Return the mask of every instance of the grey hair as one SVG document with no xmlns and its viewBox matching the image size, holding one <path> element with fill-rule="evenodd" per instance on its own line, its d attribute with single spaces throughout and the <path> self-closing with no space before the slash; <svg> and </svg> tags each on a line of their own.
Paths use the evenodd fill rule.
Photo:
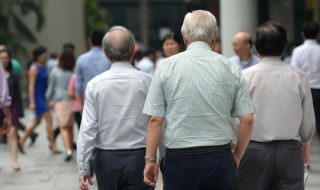
<svg viewBox="0 0 320 190">
<path fill-rule="evenodd" d="M 132 33 L 126 28 L 122 26 L 114 26 L 106 33 L 102 41 L 102 45 L 104 50 L 108 57 L 111 61 L 126 61 L 130 60 L 133 55 L 134 51 L 133 53 L 135 43 L 135 39 Z"/>
<path fill-rule="evenodd" d="M 216 19 L 214 15 L 208 11 L 200 10 L 195 10 L 197 11 L 190 12 L 185 15 L 183 24 L 181 28 L 181 32 L 183 36 L 184 39 L 190 41 L 204 41 L 208 43 L 212 43 L 212 42 L 218 34 L 218 28 Z"/>
</svg>

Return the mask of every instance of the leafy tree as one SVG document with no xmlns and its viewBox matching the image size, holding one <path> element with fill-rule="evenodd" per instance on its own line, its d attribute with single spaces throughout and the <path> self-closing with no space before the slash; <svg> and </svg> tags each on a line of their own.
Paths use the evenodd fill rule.
<svg viewBox="0 0 320 190">
<path fill-rule="evenodd" d="M 101 0 L 85 0 L 85 33 L 87 37 L 90 35 L 91 31 L 96 29 L 99 30 L 107 30 L 109 27 L 109 23 L 111 22 L 111 18 L 109 13 L 107 9 L 101 6 L 100 1 Z"/>
<path fill-rule="evenodd" d="M 0 0 L 0 42 L 6 45 L 16 53 L 22 53 L 27 56 L 27 51 L 24 45 L 25 42 L 34 43 L 38 42 L 35 36 L 30 28 L 27 23 L 23 21 L 22 17 L 27 15 L 34 14 L 36 19 L 36 30 L 39 31 L 44 27 L 45 18 L 43 12 L 43 8 L 44 0 Z"/>
</svg>

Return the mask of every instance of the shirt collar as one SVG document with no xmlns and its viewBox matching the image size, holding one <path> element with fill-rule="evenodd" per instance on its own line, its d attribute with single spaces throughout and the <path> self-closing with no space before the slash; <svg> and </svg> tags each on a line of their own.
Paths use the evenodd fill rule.
<svg viewBox="0 0 320 190">
<path fill-rule="evenodd" d="M 282 62 L 280 57 L 278 56 L 265 56 L 267 57 L 263 57 L 261 60 L 261 63 L 259 64 L 264 64 L 272 66 L 278 66 L 282 64 L 287 64 L 283 62 Z"/>
<path fill-rule="evenodd" d="M 102 48 L 94 46 L 95 47 L 93 47 L 89 50 L 93 52 L 102 51 Z"/>
<path fill-rule="evenodd" d="M 128 68 L 126 69 L 130 68 L 134 68 L 133 67 L 129 62 L 122 61 L 120 62 L 115 62 L 111 64 L 111 68 L 109 68 L 113 70 L 114 69 L 119 69 Z"/>
<path fill-rule="evenodd" d="M 208 43 L 203 41 L 197 41 L 193 42 L 190 44 L 189 45 L 187 48 L 187 50 L 194 49 L 198 49 L 198 48 L 210 50 L 211 52 L 211 49 Z"/>
<path fill-rule="evenodd" d="M 312 45 L 317 44 L 317 41 L 313 39 L 306 39 L 304 42 L 304 44 L 308 45 Z"/>
</svg>

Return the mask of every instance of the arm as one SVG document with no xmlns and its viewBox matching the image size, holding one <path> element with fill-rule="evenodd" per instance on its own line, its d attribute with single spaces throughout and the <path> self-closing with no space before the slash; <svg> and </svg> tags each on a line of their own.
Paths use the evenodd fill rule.
<svg viewBox="0 0 320 190">
<path fill-rule="evenodd" d="M 239 163 L 242 157 L 251 138 L 252 133 L 253 129 L 253 124 L 254 118 L 253 114 L 254 112 L 254 108 L 247 87 L 247 85 L 241 73 L 240 73 L 238 86 L 235 93 L 234 106 L 233 104 L 232 116 L 235 117 L 239 117 L 240 123 L 239 132 L 238 136 L 237 143 L 234 149 L 234 157 L 237 165 L 239 165 Z"/>
<path fill-rule="evenodd" d="M 35 86 L 37 74 L 37 70 L 35 66 L 32 66 L 30 69 L 28 74 L 29 78 L 29 84 L 28 88 L 29 98 L 29 108 L 31 109 L 35 109 Z"/>
<path fill-rule="evenodd" d="M 158 167 L 156 161 L 156 157 L 156 153 L 160 138 L 161 134 L 161 129 L 163 124 L 164 118 L 162 117 L 151 117 L 147 130 L 147 134 L 146 153 L 146 159 L 154 158 L 155 160 L 155 161 L 146 161 L 146 163 L 144 173 L 144 178 L 146 183 L 152 186 L 155 186 L 157 181 L 158 173 Z"/>
<path fill-rule="evenodd" d="M 56 84 L 56 73 L 54 68 L 51 73 L 51 74 L 47 90 L 46 95 L 47 101 L 48 99 L 48 101 L 50 105 L 53 98 L 55 92 Z"/>
<path fill-rule="evenodd" d="M 89 87 L 86 94 L 85 102 L 82 119 L 79 135 L 78 140 L 77 158 L 80 180 L 80 185 L 81 189 L 88 189 L 88 182 L 92 184 L 90 173 L 90 164 L 89 164 L 92 153 L 95 148 L 96 144 L 96 140 L 98 125 L 98 115 L 96 112 L 96 107 L 94 103 L 93 94 L 94 94 Z"/>
<path fill-rule="evenodd" d="M 69 83 L 68 92 L 70 98 L 74 100 L 75 98 L 75 86 L 76 76 L 77 75 L 73 74 Z"/>
<path fill-rule="evenodd" d="M 239 165 L 239 163 L 246 149 L 251 137 L 253 129 L 253 114 L 246 114 L 248 115 L 241 116 L 239 117 L 240 121 L 240 126 L 239 131 L 238 140 L 233 153 L 235 158 L 236 164 Z"/>
<path fill-rule="evenodd" d="M 303 97 L 302 102 L 303 116 L 299 133 L 301 137 L 303 145 L 302 146 L 304 161 L 305 164 L 309 165 L 311 162 L 311 140 L 314 133 L 315 127 L 315 118 L 312 97 L 308 81 L 305 77 L 303 83 L 304 88 L 303 88 L 301 93 L 304 94 Z"/>
<path fill-rule="evenodd" d="M 84 79 L 81 66 L 81 60 L 78 59 L 76 65 L 76 92 L 80 97 L 82 105 L 84 104 L 84 95 L 83 97 L 84 91 Z"/>
<path fill-rule="evenodd" d="M 5 118 L 3 122 L 3 126 L 0 126 L 0 134 L 4 134 L 8 133 L 9 129 L 12 127 L 11 120 L 11 112 L 9 106 L 5 106 L 1 108 L 5 116 Z"/>
</svg>

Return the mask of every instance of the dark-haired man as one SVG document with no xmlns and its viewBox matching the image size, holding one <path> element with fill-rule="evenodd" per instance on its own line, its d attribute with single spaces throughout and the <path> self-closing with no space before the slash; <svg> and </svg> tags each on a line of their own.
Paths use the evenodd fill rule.
<svg viewBox="0 0 320 190">
<path fill-rule="evenodd" d="M 87 52 L 79 56 L 77 60 L 76 67 L 76 73 L 77 77 L 76 86 L 76 91 L 81 97 L 83 103 L 83 95 L 85 91 L 87 83 L 94 77 L 110 68 L 110 61 L 107 59 L 102 50 L 102 40 L 104 35 L 105 34 L 101 31 L 96 30 L 91 33 L 90 41 L 92 48 Z"/>
<path fill-rule="evenodd" d="M 310 142 L 313 134 L 315 122 L 311 93 L 309 87 L 307 76 L 299 69 L 281 61 L 281 57 L 287 43 L 287 35 L 286 30 L 282 25 L 272 22 L 268 22 L 261 25 L 256 32 L 253 41 L 258 53 L 262 58 L 261 63 L 244 70 L 243 73 L 249 89 L 250 95 L 256 110 L 253 134 L 250 142 L 240 164 L 236 178 L 235 185 L 235 190 L 255 190 L 259 189 L 270 190 L 304 190 L 303 171 L 303 157 L 301 151 L 301 143 L 305 144 Z"/>
<path fill-rule="evenodd" d="M 230 61 L 241 68 L 241 69 L 245 69 L 256 64 L 260 62 L 260 59 L 255 55 L 251 53 L 252 45 L 252 38 L 250 33 L 246 32 L 239 32 L 234 36 L 233 45 L 233 49 L 236 54 L 236 55 L 230 58 Z"/>
<path fill-rule="evenodd" d="M 304 43 L 301 45 L 294 49 L 292 57 L 291 64 L 299 68 L 304 71 L 309 79 L 309 83 L 313 99 L 313 103 L 316 119 L 316 127 L 318 135 L 320 136 L 320 46 L 317 42 L 316 39 L 318 35 L 319 31 L 319 24 L 315 22 L 307 22 L 303 24 L 301 35 L 304 39 Z"/>
</svg>

